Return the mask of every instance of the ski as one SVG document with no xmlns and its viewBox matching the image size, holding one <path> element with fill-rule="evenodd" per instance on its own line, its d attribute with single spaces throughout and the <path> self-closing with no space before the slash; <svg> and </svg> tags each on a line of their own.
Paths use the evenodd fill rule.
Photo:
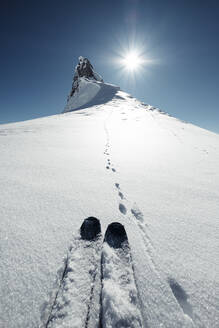
<svg viewBox="0 0 219 328">
<path fill-rule="evenodd" d="M 46 324 L 46 328 L 54 328 L 58 327 L 67 328 L 79 327 L 90 328 L 96 328 L 99 326 L 100 294 L 101 289 L 100 280 L 100 262 L 102 242 L 101 229 L 99 220 L 93 217 L 85 219 L 80 229 L 80 236 L 75 237 L 69 254 L 55 299 L 51 308 L 50 314 Z"/>
<path fill-rule="evenodd" d="M 124 226 L 119 223 L 115 222 L 108 226 L 105 234 L 102 251 L 101 260 L 101 286 L 102 284 L 100 303 L 101 304 L 100 311 L 100 328 L 124 327 L 135 328 L 139 328 L 143 326 L 138 299 L 138 294 L 135 282 L 133 266 L 129 243 Z"/>
</svg>

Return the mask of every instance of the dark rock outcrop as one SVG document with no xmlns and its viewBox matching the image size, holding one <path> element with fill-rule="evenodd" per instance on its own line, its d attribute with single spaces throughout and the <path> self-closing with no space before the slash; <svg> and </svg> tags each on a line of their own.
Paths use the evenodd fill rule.
<svg viewBox="0 0 219 328">
<path fill-rule="evenodd" d="M 77 90 L 78 90 L 80 78 L 84 78 L 91 79 L 98 81 L 103 82 L 103 80 L 94 70 L 92 65 L 88 59 L 84 57 L 80 56 L 79 58 L 79 62 L 76 67 L 75 69 L 75 73 L 73 78 L 72 89 L 70 95 L 71 98 Z"/>
</svg>

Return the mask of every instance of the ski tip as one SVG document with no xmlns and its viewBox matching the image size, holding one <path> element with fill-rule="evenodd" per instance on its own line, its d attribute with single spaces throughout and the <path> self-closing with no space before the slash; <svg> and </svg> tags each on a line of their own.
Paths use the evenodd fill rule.
<svg viewBox="0 0 219 328">
<path fill-rule="evenodd" d="M 114 248 L 121 248 L 123 245 L 123 243 L 128 241 L 128 238 L 125 229 L 123 225 L 117 222 L 112 222 L 108 227 L 106 231 L 104 241 L 108 243 L 109 245 L 110 246 Z"/>
<path fill-rule="evenodd" d="M 100 222 L 97 218 L 93 217 L 89 217 L 85 219 L 81 226 L 80 230 L 80 234 L 82 239 L 91 241 L 92 240 L 96 239 L 97 237 L 101 232 L 101 227 Z"/>
</svg>

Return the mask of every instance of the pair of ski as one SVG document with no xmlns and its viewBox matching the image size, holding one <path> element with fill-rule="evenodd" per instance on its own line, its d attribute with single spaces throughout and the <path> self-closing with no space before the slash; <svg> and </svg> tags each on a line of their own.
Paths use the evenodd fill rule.
<svg viewBox="0 0 219 328">
<path fill-rule="evenodd" d="M 137 289 L 135 283 L 133 267 L 130 249 L 126 232 L 124 226 L 116 222 L 109 224 L 102 242 L 101 228 L 99 220 L 93 217 L 85 219 L 80 229 L 80 235 L 75 238 L 67 260 L 65 269 L 46 325 L 46 328 L 54 328 L 58 327 L 69 328 L 121 328 L 125 327 L 136 328 L 142 327 L 142 320 L 139 308 Z"/>
</svg>

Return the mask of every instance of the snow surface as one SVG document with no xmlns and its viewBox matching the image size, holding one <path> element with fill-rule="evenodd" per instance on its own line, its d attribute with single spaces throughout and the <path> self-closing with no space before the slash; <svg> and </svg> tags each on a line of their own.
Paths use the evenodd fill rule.
<svg viewBox="0 0 219 328">
<path fill-rule="evenodd" d="M 0 207 L 1 222 L 0 237 L 0 327 L 15 328 L 43 327 L 48 317 L 48 306 L 53 300 L 60 274 L 64 269 L 69 247 L 85 217 L 94 216 L 100 219 L 103 233 L 111 221 L 119 221 L 125 226 L 131 248 L 137 288 L 139 293 L 142 315 L 145 328 L 170 327 L 187 327 L 210 328 L 218 327 L 218 314 L 217 307 L 219 303 L 218 284 L 219 265 L 218 260 L 219 172 L 219 139 L 218 135 L 168 116 L 149 106 L 141 103 L 124 92 L 116 91 L 110 100 L 98 105 L 81 110 L 34 120 L 0 126 L 0 182 L 1 186 Z M 72 302 L 80 302 L 81 298 L 76 296 Z M 73 324 L 79 318 L 72 318 Z"/>
<path fill-rule="evenodd" d="M 131 253 L 128 247 L 126 246 L 122 248 L 115 249 L 111 247 L 105 242 L 103 243 L 102 258 L 102 293 L 101 297 L 102 301 L 101 321 L 103 328 L 119 327 L 140 328 L 142 327 L 142 318 L 139 309 L 138 294 L 135 282 L 134 271 L 132 265 Z"/>
<path fill-rule="evenodd" d="M 101 237 L 95 241 L 92 242 L 83 240 L 77 234 L 73 239 L 66 262 L 66 267 L 60 281 L 60 285 L 56 288 L 54 297 L 49 298 L 53 304 L 48 304 L 47 308 L 48 312 L 44 314 L 45 320 L 48 328 L 55 328 L 59 327 L 68 328 L 76 328 L 80 327 L 95 328 L 99 328 L 100 299 L 101 285 L 96 282 L 100 281 L 100 262 L 102 239 Z"/>
</svg>

